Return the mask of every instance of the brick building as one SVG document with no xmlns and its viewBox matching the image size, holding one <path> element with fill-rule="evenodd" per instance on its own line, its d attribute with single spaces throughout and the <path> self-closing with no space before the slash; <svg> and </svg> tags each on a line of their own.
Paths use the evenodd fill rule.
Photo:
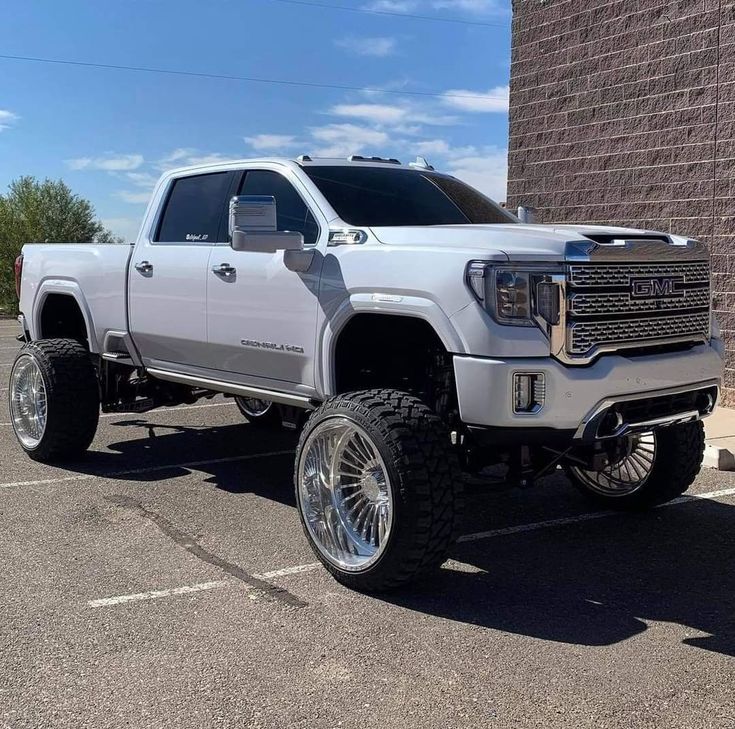
<svg viewBox="0 0 735 729">
<path fill-rule="evenodd" d="M 524 203 L 538 208 L 542 222 L 612 223 L 677 232 L 707 242 L 713 255 L 713 285 L 716 311 L 728 346 L 723 403 L 735 407 L 735 1 L 726 0 L 513 0 L 513 41 L 510 104 L 509 207 Z"/>
</svg>

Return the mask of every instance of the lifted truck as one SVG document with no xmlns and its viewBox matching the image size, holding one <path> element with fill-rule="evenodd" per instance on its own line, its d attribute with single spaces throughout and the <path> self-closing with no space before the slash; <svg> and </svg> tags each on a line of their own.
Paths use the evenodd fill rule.
<svg viewBox="0 0 735 729">
<path fill-rule="evenodd" d="M 253 429 L 283 424 L 302 429 L 295 461 L 296 500 L 307 539 L 319 559 L 340 582 L 359 590 L 385 590 L 441 565 L 456 534 L 462 498 L 462 471 L 475 472 L 494 464 L 506 464 L 511 478 L 527 484 L 561 465 L 574 485 L 608 508 L 637 509 L 676 497 L 687 489 L 700 469 L 704 445 L 701 419 L 713 410 L 719 391 L 723 346 L 711 314 L 709 255 L 699 242 L 665 233 L 595 226 L 527 225 L 474 189 L 419 160 L 411 165 L 380 158 L 320 159 L 248 160 L 171 171 L 160 178 L 134 245 L 27 245 L 16 264 L 24 345 L 12 368 L 9 391 L 11 416 L 17 438 L 30 457 L 43 462 L 74 458 L 90 447 L 100 412 L 140 412 L 222 394 L 234 397 Z"/>
</svg>

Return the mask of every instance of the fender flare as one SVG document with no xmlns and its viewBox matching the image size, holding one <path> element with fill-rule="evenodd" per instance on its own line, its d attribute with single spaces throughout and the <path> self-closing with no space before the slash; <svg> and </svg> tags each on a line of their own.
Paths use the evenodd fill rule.
<svg viewBox="0 0 735 729">
<path fill-rule="evenodd" d="M 335 394 L 335 376 L 334 367 L 336 344 L 340 335 L 348 323 L 357 315 L 364 313 L 418 318 L 427 321 L 449 353 L 467 353 L 466 344 L 446 314 L 437 303 L 425 297 L 386 294 L 377 292 L 353 294 L 343 301 L 331 315 L 326 319 L 318 336 L 317 357 L 317 391 L 326 397 Z"/>
<path fill-rule="evenodd" d="M 38 339 L 41 332 L 41 315 L 45 302 L 49 295 L 54 294 L 69 296 L 75 300 L 81 312 L 87 332 L 87 338 L 90 352 L 99 354 L 99 349 L 91 310 L 79 284 L 75 281 L 67 279 L 46 279 L 39 284 L 34 298 L 32 307 L 32 314 L 30 322 L 30 333 L 32 339 Z"/>
</svg>

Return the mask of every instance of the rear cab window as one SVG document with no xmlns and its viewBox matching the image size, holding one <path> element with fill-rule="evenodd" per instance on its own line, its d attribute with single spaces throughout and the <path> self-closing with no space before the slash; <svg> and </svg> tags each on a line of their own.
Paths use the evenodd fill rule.
<svg viewBox="0 0 735 729">
<path fill-rule="evenodd" d="M 228 200 L 228 193 L 232 179 L 232 172 L 217 172 L 177 178 L 171 186 L 153 242 L 166 243 L 214 245 L 222 235 L 223 219 L 226 215 Z"/>
</svg>

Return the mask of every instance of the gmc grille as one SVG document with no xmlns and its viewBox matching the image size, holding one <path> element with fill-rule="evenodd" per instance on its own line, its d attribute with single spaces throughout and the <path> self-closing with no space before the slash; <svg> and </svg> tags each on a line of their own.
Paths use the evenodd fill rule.
<svg viewBox="0 0 735 729">
<path fill-rule="evenodd" d="M 570 264 L 567 271 L 566 332 L 566 348 L 568 357 L 584 359 L 592 357 L 599 350 L 652 346 L 673 342 L 701 341 L 708 338 L 710 326 L 710 277 L 708 261 L 676 263 L 610 264 Z"/>
</svg>

